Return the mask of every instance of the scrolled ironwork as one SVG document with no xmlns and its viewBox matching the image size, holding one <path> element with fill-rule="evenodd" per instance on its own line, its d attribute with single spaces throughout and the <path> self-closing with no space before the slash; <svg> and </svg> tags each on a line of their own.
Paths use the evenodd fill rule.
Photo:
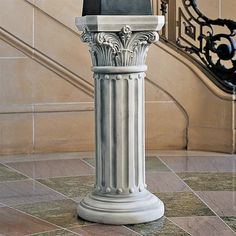
<svg viewBox="0 0 236 236">
<path fill-rule="evenodd" d="M 161 0 L 161 6 L 160 10 L 164 16 L 165 15 L 167 14 L 167 8 L 168 2 L 165 0 Z"/>
<path fill-rule="evenodd" d="M 236 86 L 236 44 L 235 40 L 236 32 L 236 22 L 232 20 L 224 19 L 210 19 L 203 14 L 199 9 L 197 5 L 197 0 L 182 0 L 183 5 L 187 16 L 180 7 L 179 10 L 179 33 L 177 41 L 178 46 L 185 50 L 187 52 L 191 54 L 197 55 L 206 66 L 213 72 L 217 79 L 219 83 L 225 87 L 232 92 L 234 90 L 234 86 Z M 216 32 L 215 27 L 224 27 L 223 33 Z M 200 33 L 196 36 L 196 30 Z M 184 25 L 184 31 L 182 28 Z"/>
</svg>

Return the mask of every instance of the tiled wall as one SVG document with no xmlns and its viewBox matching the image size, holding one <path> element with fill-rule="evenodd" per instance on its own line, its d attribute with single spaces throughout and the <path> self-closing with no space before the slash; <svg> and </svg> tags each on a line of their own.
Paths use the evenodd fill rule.
<svg viewBox="0 0 236 236">
<path fill-rule="evenodd" d="M 160 44 L 159 47 L 154 47 L 150 50 L 148 59 L 149 69 L 147 75 L 150 80 L 154 81 L 165 90 L 172 95 L 185 112 L 188 121 L 187 130 L 187 145 L 189 150 L 207 150 L 225 152 L 235 152 L 235 140 L 234 136 L 235 132 L 235 109 L 232 107 L 235 106 L 235 102 L 230 94 L 226 94 L 210 81 L 200 70 L 195 67 L 184 57 L 165 46 L 164 44 Z M 155 60 L 157 54 L 163 60 Z M 174 116 L 172 122 L 177 122 Z"/>
<path fill-rule="evenodd" d="M 66 151 L 89 151 L 94 149 L 94 134 L 93 99 L 57 75 L 34 60 L 33 50 L 37 50 L 69 71 L 81 77 L 89 83 L 93 83 L 90 68 L 90 59 L 87 46 L 81 42 L 77 31 L 74 25 L 74 18 L 81 14 L 81 8 L 82 0 L 37 0 L 33 1 L 15 0 L 1 0 L 0 20 L 2 28 L 32 47 L 32 58 L 28 57 L 23 53 L 11 46 L 6 42 L 0 40 L 0 64 L 1 70 L 0 85 L 0 129 L 1 133 L 0 140 L 0 153 L 20 153 Z M 146 130 L 147 148 L 151 149 L 162 148 L 174 148 L 181 149 L 186 146 L 185 130 L 186 126 L 186 119 L 174 100 L 158 88 L 147 82 Z M 169 124 L 174 113 L 179 123 Z M 172 133 L 174 128 L 176 132 Z"/>
<path fill-rule="evenodd" d="M 0 153 L 28 153 L 33 152 L 56 151 L 93 150 L 94 145 L 93 136 L 93 99 L 57 75 L 21 53 L 0 40 L 0 72 L 0 129 L 1 133 L 0 140 Z"/>
<path fill-rule="evenodd" d="M 35 59 L 34 52 L 40 52 L 49 62 L 55 62 L 77 78 L 92 84 L 91 64 L 87 46 L 80 42 L 79 35 L 74 25 L 74 18 L 81 14 L 81 8 L 82 0 L 0 0 L 1 5 L 0 12 L 0 25 L 6 32 L 14 35 L 15 39 L 30 47 L 30 57 L 14 48 L 14 42 L 11 47 L 8 42 L 0 41 L 0 153 L 24 153 L 41 152 L 86 151 L 94 150 L 94 135 L 93 98 L 67 81 L 55 70 Z M 187 110 L 184 104 L 188 97 L 188 92 L 181 96 L 181 89 L 173 89 L 179 93 L 172 93 L 172 88 L 175 88 L 175 84 L 166 79 L 166 74 L 174 81 L 176 76 L 180 79 L 181 75 L 162 64 L 171 61 L 169 57 L 159 52 L 157 57 L 156 49 L 151 51 L 149 58 L 150 72 L 146 81 L 146 149 L 185 149 L 189 141 L 188 133 L 189 117 L 201 117 L 202 107 Z M 191 77 L 190 83 L 199 83 L 199 79 L 188 71 L 185 67 L 181 67 L 181 72 Z M 232 115 L 226 107 L 225 117 Z M 194 107 L 199 102 L 193 99 L 192 106 Z M 204 96 L 210 96 L 211 92 L 207 91 Z M 215 127 L 220 122 L 217 117 Z M 199 119 L 196 128 L 203 119 Z M 159 71 L 152 71 L 159 66 Z M 177 61 L 172 61 L 174 66 Z M 211 103 L 214 103 L 215 95 Z M 213 115 L 216 110 L 212 109 Z M 229 126 L 233 123 L 229 121 Z"/>
<path fill-rule="evenodd" d="M 219 18 L 236 20 L 235 10 L 236 8 L 236 1 L 232 0 L 197 0 L 197 2 L 199 10 L 209 18 L 214 19 Z M 177 5 L 181 6 L 182 4 L 182 0 L 175 0 L 177 3 Z M 154 0 L 152 1 L 157 1 L 155 0 Z M 156 0 L 158 1 L 160 0 Z M 171 1 L 173 0 L 169 0 Z"/>
<path fill-rule="evenodd" d="M 229 19 L 236 20 L 235 9 L 236 11 L 236 1 L 232 0 L 207 0 L 209 1 L 202 0 L 198 0 L 199 6 L 199 8 L 204 14 L 213 19 L 218 18 Z"/>
</svg>

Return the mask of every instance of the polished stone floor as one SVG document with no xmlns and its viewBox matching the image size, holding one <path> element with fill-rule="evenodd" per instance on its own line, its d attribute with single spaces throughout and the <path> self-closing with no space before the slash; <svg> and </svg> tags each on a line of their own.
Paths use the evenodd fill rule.
<svg viewBox="0 0 236 236">
<path fill-rule="evenodd" d="M 94 170 L 95 161 L 92 153 L 43 154 L 10 156 L 0 156 L 0 235 L 18 236 L 22 235 L 53 236 L 93 235 L 98 236 L 138 235 L 183 236 L 187 235 L 220 236 L 236 235 L 236 156 L 216 153 L 188 151 L 154 151 L 146 153 L 146 180 L 149 190 L 163 200 L 166 209 L 165 216 L 160 220 L 145 224 L 118 226 L 110 226 L 95 224 L 77 218 L 76 209 L 78 202 L 93 188 L 95 168 Z"/>
</svg>

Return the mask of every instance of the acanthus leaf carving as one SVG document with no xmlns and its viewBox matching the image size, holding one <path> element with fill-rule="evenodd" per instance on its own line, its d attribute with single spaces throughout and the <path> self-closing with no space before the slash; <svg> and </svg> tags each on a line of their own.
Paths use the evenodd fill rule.
<svg viewBox="0 0 236 236">
<path fill-rule="evenodd" d="M 148 49 L 150 44 L 154 42 L 158 41 L 159 37 L 157 32 L 143 31 L 145 32 L 132 32 L 130 26 L 127 25 L 122 28 L 120 32 L 92 32 L 85 28 L 85 29 L 81 37 L 83 41 L 88 43 L 91 48 L 90 51 L 92 57 L 92 61 L 94 66 L 137 66 L 144 65 L 146 58 Z"/>
</svg>

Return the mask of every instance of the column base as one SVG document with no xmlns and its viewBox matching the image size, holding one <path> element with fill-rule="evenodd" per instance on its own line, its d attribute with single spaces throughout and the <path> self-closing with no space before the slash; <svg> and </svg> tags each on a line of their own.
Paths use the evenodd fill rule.
<svg viewBox="0 0 236 236">
<path fill-rule="evenodd" d="M 94 192 L 90 194 L 84 199 L 80 203 L 78 207 L 78 215 L 82 218 L 89 221 L 98 223 L 107 224 L 119 225 L 126 224 L 135 224 L 148 222 L 156 220 L 160 218 L 164 215 L 164 205 L 162 201 L 150 192 L 146 190 L 142 192 L 135 195 L 124 196 L 120 195 L 118 196 L 110 195 L 99 195 Z"/>
</svg>

